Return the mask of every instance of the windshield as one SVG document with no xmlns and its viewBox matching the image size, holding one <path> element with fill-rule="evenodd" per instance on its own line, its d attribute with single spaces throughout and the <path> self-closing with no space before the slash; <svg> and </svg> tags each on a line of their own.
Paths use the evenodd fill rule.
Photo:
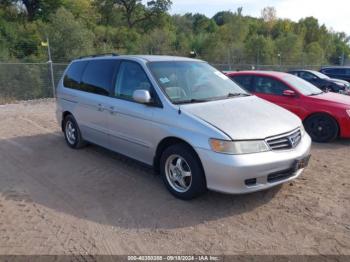
<svg viewBox="0 0 350 262">
<path fill-rule="evenodd" d="M 308 96 L 313 95 L 317 95 L 323 93 L 323 91 L 318 88 L 310 83 L 300 78 L 293 75 L 288 75 L 284 77 L 283 80 L 296 89 L 301 93 L 304 95 Z"/>
<path fill-rule="evenodd" d="M 313 74 L 322 79 L 329 79 L 329 77 L 328 76 L 316 71 L 312 71 Z"/>
<path fill-rule="evenodd" d="M 224 99 L 239 96 L 248 96 L 249 94 L 222 73 L 205 62 L 196 61 L 192 62 L 182 61 L 168 61 L 164 62 L 153 62 L 149 63 L 149 67 L 152 73 L 159 85 L 164 91 L 172 102 L 176 104 L 204 102 L 213 100 Z"/>
</svg>

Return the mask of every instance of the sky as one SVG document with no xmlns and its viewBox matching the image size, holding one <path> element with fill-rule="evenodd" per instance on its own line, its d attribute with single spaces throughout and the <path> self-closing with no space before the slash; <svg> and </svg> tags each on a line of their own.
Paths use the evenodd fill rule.
<svg viewBox="0 0 350 262">
<path fill-rule="evenodd" d="M 262 9 L 267 6 L 272 6 L 276 8 L 277 16 L 281 18 L 288 18 L 295 21 L 308 16 L 314 16 L 319 20 L 321 24 L 325 24 L 327 27 L 336 31 L 346 32 L 350 36 L 350 0 L 278 0 L 172 0 L 173 4 L 170 13 L 173 14 L 184 14 L 188 12 L 197 13 L 201 13 L 211 17 L 219 11 L 227 10 L 236 11 L 238 7 L 243 7 L 243 14 L 260 18 Z"/>
</svg>

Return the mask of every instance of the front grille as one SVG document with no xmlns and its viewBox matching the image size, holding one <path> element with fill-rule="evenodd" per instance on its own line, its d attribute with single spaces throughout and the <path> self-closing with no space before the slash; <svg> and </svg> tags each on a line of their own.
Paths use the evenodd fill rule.
<svg viewBox="0 0 350 262">
<path fill-rule="evenodd" d="M 300 142 L 301 140 L 301 133 L 300 129 L 299 129 L 290 133 L 274 137 L 267 139 L 266 141 L 271 149 L 274 150 L 283 150 L 295 148 Z"/>
</svg>

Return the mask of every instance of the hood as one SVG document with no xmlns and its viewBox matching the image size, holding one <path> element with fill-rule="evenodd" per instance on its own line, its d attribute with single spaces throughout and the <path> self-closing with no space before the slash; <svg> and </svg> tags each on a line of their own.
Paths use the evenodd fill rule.
<svg viewBox="0 0 350 262">
<path fill-rule="evenodd" d="M 331 102 L 334 104 L 348 108 L 350 108 L 350 96 L 345 95 L 331 92 L 326 92 L 328 93 L 323 93 L 319 95 L 314 96 L 310 96 L 308 97 L 317 100 L 321 100 L 329 102 Z"/>
<path fill-rule="evenodd" d="M 181 106 L 181 110 L 202 119 L 222 131 L 235 140 L 265 139 L 265 138 L 289 132 L 301 126 L 301 121 L 297 116 L 278 106 L 254 96 L 249 96 L 209 102 L 204 103 L 190 104 Z"/>
<path fill-rule="evenodd" d="M 346 87 L 350 86 L 349 82 L 348 82 L 344 80 L 331 78 L 329 79 L 327 79 L 327 80 L 337 84 L 339 83 L 345 85 Z"/>
</svg>

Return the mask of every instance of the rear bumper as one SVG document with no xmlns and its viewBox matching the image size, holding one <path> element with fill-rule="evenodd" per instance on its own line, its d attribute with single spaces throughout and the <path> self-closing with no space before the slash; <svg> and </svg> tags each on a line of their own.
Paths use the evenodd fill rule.
<svg viewBox="0 0 350 262">
<path fill-rule="evenodd" d="M 253 192 L 263 190 L 294 179 L 300 175 L 303 171 L 303 169 L 287 173 L 286 171 L 290 170 L 297 160 L 307 157 L 310 153 L 311 139 L 306 133 L 297 147 L 291 150 L 281 151 L 271 151 L 257 154 L 237 155 L 231 155 L 219 154 L 209 150 L 198 148 L 196 150 L 201 160 L 205 172 L 208 189 L 225 193 L 236 194 L 240 194 Z M 256 183 L 246 183 L 250 181 Z"/>
</svg>

